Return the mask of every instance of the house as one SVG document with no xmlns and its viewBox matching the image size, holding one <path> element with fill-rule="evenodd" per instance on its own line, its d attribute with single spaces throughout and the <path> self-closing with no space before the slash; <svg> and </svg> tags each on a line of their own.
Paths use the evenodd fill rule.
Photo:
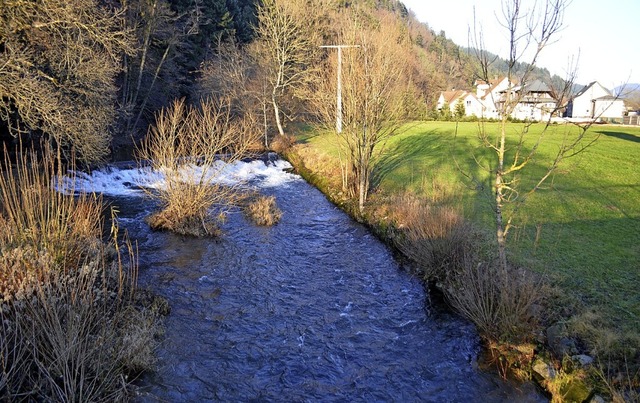
<svg viewBox="0 0 640 403">
<path fill-rule="evenodd" d="M 483 109 L 484 107 L 482 103 L 473 93 L 462 90 L 455 90 L 451 91 L 446 91 L 441 93 L 437 103 L 437 108 L 440 112 L 446 106 L 450 108 L 451 115 L 455 115 L 456 108 L 460 102 L 464 106 L 465 116 L 482 116 Z"/>
<path fill-rule="evenodd" d="M 476 80 L 476 96 L 482 103 L 484 107 L 482 115 L 476 115 L 486 118 L 492 118 L 497 119 L 500 115 L 498 106 L 498 102 L 501 97 L 502 92 L 515 85 L 508 80 L 506 76 L 500 78 L 496 78 L 488 82 L 481 80 Z"/>
<path fill-rule="evenodd" d="M 504 103 L 507 95 L 507 91 L 511 91 L 513 98 L 519 101 L 513 108 L 510 115 L 514 119 L 534 121 L 544 121 L 549 119 L 557 107 L 557 103 L 552 94 L 552 90 L 543 82 L 538 79 L 523 86 L 518 86 L 502 91 L 501 96 L 497 104 L 499 110 L 504 107 Z"/>
<path fill-rule="evenodd" d="M 596 81 L 594 81 L 583 88 L 570 100 L 567 106 L 566 117 L 578 119 L 596 119 L 600 118 L 611 119 L 622 119 L 626 110 L 623 100 L 615 96 L 606 88 Z"/>
<path fill-rule="evenodd" d="M 463 90 L 445 91 L 440 94 L 437 107 L 440 112 L 447 104 L 454 116 L 457 104 L 462 103 L 465 107 L 465 115 L 496 119 L 500 117 L 508 95 L 511 95 L 512 99 L 520 99 L 511 112 L 511 117 L 523 120 L 531 120 L 540 121 L 548 119 L 553 111 L 555 111 L 557 103 L 553 97 L 551 89 L 541 81 L 537 80 L 523 86 L 518 86 L 505 77 L 488 81 L 476 80 L 476 94 Z"/>
</svg>

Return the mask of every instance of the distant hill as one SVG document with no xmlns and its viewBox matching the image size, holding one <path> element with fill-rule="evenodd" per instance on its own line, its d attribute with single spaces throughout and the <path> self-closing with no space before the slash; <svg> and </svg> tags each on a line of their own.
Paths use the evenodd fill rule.
<svg viewBox="0 0 640 403">
<path fill-rule="evenodd" d="M 619 94 L 623 98 L 627 98 L 635 93 L 636 93 L 640 92 L 640 83 L 628 83 L 628 84 L 620 86 L 617 87 L 613 89 L 614 94 Z"/>
<path fill-rule="evenodd" d="M 620 94 L 620 97 L 625 100 L 625 105 L 632 110 L 640 111 L 640 83 L 630 83 L 625 85 L 617 87 L 613 90 L 615 94 Z"/>
</svg>

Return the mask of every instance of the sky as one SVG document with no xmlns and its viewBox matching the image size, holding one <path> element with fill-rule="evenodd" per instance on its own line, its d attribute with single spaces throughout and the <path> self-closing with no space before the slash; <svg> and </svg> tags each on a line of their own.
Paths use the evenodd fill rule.
<svg viewBox="0 0 640 403">
<path fill-rule="evenodd" d="M 640 83 L 640 48 L 636 45 L 640 32 L 640 0 L 571 0 L 564 14 L 562 31 L 557 34 L 556 41 L 543 50 L 536 66 L 548 69 L 552 74 L 556 74 L 564 78 L 571 62 L 577 63 L 577 76 L 575 83 L 586 84 L 596 80 L 611 90 L 625 83 Z M 477 20 L 482 27 L 486 49 L 504 58 L 508 56 L 509 41 L 506 29 L 500 25 L 498 17 L 502 16 L 502 0 L 401 0 L 416 16 L 419 21 L 427 23 L 431 29 L 437 33 L 444 31 L 447 37 L 457 44 L 465 47 L 469 45 L 468 32 L 473 26 L 474 6 Z M 531 0 L 522 0 L 523 7 L 529 8 L 537 1 Z"/>
</svg>

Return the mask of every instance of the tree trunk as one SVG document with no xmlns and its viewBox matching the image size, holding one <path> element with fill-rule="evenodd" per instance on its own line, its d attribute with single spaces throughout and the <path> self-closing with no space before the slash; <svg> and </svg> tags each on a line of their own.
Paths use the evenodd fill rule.
<svg viewBox="0 0 640 403">
<path fill-rule="evenodd" d="M 506 244 L 506 233 L 503 220 L 504 194 L 505 186 L 504 179 L 504 165 L 506 141 L 506 129 L 507 121 L 506 117 L 502 117 L 500 137 L 497 149 L 498 163 L 496 170 L 495 186 L 496 202 L 495 210 L 496 218 L 496 226 L 497 242 L 499 262 L 501 268 L 505 273 L 507 269 Z M 509 95 L 507 95 L 507 102 L 509 102 Z"/>
<path fill-rule="evenodd" d="M 496 207 L 495 211 L 496 217 L 496 228 L 497 242 L 499 262 L 501 269 L 506 271 L 507 267 L 506 246 L 506 233 L 504 229 L 503 217 L 502 210 L 503 206 L 502 183 L 502 176 L 500 172 L 496 176 Z"/>
<path fill-rule="evenodd" d="M 279 134 L 284 137 L 284 131 L 281 122 L 280 113 L 276 98 L 276 89 L 275 87 L 272 93 L 272 103 L 274 111 L 276 123 L 278 130 Z"/>
</svg>

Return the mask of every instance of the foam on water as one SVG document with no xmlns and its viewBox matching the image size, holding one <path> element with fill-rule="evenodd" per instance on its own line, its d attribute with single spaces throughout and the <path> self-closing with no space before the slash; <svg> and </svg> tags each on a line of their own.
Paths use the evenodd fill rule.
<svg viewBox="0 0 640 403">
<path fill-rule="evenodd" d="M 140 196 L 144 194 L 143 188 L 160 189 L 165 186 L 166 171 L 154 170 L 149 167 L 135 168 L 120 168 L 113 166 L 108 167 L 88 173 L 82 172 L 75 172 L 76 176 L 75 184 L 70 178 L 65 178 L 64 182 L 57 186 L 58 190 L 69 193 L 76 192 L 92 192 L 115 196 Z M 283 186 L 290 182 L 301 180 L 300 176 L 286 172 L 292 168 L 289 162 L 282 160 L 267 162 L 260 160 L 255 160 L 247 162 L 239 161 L 229 164 L 219 161 L 206 171 L 212 182 L 227 185 L 243 185 L 263 188 Z M 187 165 L 178 172 L 182 180 L 186 182 L 190 181 L 194 178 L 201 178 L 203 167 L 196 165 Z"/>
</svg>

